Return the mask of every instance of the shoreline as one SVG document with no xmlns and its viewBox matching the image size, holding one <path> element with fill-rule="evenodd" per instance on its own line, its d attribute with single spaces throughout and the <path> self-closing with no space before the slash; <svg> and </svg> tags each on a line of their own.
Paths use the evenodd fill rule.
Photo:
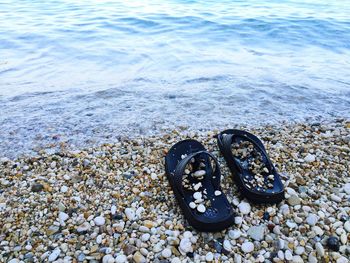
<svg viewBox="0 0 350 263">
<path fill-rule="evenodd" d="M 14 135 L 10 138 L 6 134 L 4 139 L 0 144 L 0 159 L 8 159 L 12 160 L 21 159 L 25 159 L 37 156 L 71 152 L 76 152 L 83 151 L 90 148 L 97 148 L 103 145 L 110 145 L 117 142 L 128 140 L 142 140 L 154 138 L 161 138 L 173 132 L 177 132 L 184 138 L 196 136 L 201 136 L 205 137 L 209 132 L 219 132 L 223 130 L 232 128 L 255 131 L 263 130 L 265 126 L 272 129 L 280 129 L 281 125 L 291 127 L 301 125 L 326 125 L 336 122 L 346 121 L 350 122 L 350 117 L 346 115 L 340 116 L 335 116 L 317 116 L 294 120 L 288 119 L 272 120 L 268 120 L 256 122 L 234 122 L 230 124 L 225 123 L 213 125 L 211 129 L 208 124 L 198 127 L 186 125 L 177 125 L 170 123 L 166 126 L 161 122 L 157 125 L 155 123 L 149 131 L 139 130 L 132 126 L 127 130 L 123 130 L 120 132 L 107 128 L 98 128 L 95 133 L 88 132 L 89 136 L 85 138 L 83 134 L 85 130 L 74 130 L 61 133 L 52 129 L 52 131 L 47 133 L 43 133 L 33 131 L 31 138 L 23 134 Z M 18 136 L 24 136 L 25 140 L 18 139 Z"/>
<path fill-rule="evenodd" d="M 0 262 L 34 262 L 44 260 L 63 262 L 103 261 L 108 262 L 182 262 L 195 261 L 244 262 L 244 258 L 253 262 L 316 262 L 321 259 L 339 263 L 346 262 L 350 254 L 350 120 L 333 119 L 324 121 L 291 124 L 283 123 L 247 129 L 262 139 L 272 160 L 281 174 L 286 188 L 286 200 L 277 205 L 249 205 L 239 195 L 224 160 L 219 154 L 214 135 L 217 131 L 196 132 L 189 130 L 177 130 L 165 135 L 132 139 L 124 138 L 115 143 L 91 147 L 80 151 L 64 151 L 53 154 L 43 152 L 36 156 L 13 159 L 0 158 L 0 215 L 3 225 L 0 231 Z M 184 219 L 171 191 L 164 173 L 163 159 L 166 152 L 175 142 L 188 137 L 196 139 L 203 143 L 208 150 L 218 157 L 223 178 L 222 187 L 237 213 L 236 224 L 221 233 L 199 233 L 191 228 Z M 338 237 L 339 251 L 332 251 L 326 243 L 329 236 Z M 253 243 L 253 251 L 243 251 L 242 244 Z M 249 208 L 248 213 L 237 208 L 240 203 Z M 263 217 L 267 211 L 268 219 Z"/>
</svg>

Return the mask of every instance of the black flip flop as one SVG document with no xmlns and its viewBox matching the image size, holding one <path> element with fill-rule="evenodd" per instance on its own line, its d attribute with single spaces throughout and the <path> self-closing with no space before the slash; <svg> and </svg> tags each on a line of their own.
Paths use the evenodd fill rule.
<svg viewBox="0 0 350 263">
<path fill-rule="evenodd" d="M 185 140 L 177 143 L 170 149 L 165 158 L 165 167 L 167 176 L 171 187 L 185 217 L 191 226 L 200 231 L 207 231 L 209 232 L 220 231 L 230 226 L 234 223 L 234 213 L 226 197 L 223 193 L 220 186 L 221 175 L 216 158 L 206 150 L 202 144 L 194 140 Z M 203 196 L 205 201 L 201 201 Z"/>
<path fill-rule="evenodd" d="M 284 197 L 284 188 L 280 177 L 270 159 L 262 142 L 254 135 L 245 131 L 230 129 L 222 132 L 217 136 L 217 140 L 220 150 L 224 157 L 236 183 L 243 196 L 256 203 L 279 203 Z M 242 148 L 242 145 L 248 148 Z"/>
</svg>

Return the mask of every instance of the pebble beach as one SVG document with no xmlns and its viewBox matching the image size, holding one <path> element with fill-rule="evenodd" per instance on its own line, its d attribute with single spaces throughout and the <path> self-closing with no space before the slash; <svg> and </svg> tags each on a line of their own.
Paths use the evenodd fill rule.
<svg viewBox="0 0 350 263">
<path fill-rule="evenodd" d="M 334 119 L 325 121 L 290 124 L 286 123 L 257 127 L 234 127 L 248 130 L 261 139 L 282 178 L 285 189 L 285 200 L 276 205 L 254 205 L 241 198 L 223 158 L 220 154 L 214 136 L 220 131 L 200 132 L 180 129 L 172 131 L 165 135 L 130 139 L 124 138 L 115 142 L 81 150 L 63 150 L 53 154 L 42 151 L 36 156 L 14 159 L 0 158 L 0 262 L 99 262 L 108 263 L 137 262 L 172 262 L 297 262 L 328 262 L 345 263 L 350 261 L 350 119 Z M 183 216 L 172 192 L 164 172 L 164 156 L 173 144 L 185 138 L 197 139 L 218 158 L 222 175 L 222 187 L 236 213 L 235 224 L 224 231 L 215 233 L 198 232 L 188 225 Z"/>
</svg>

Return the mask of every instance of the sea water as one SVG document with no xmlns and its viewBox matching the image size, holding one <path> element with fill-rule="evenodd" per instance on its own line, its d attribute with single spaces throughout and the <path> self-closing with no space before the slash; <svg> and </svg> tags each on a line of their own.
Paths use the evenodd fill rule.
<svg viewBox="0 0 350 263">
<path fill-rule="evenodd" d="M 350 1 L 302 0 L 248 0 L 244 1 L 224 0 L 189 1 L 175 0 L 1 0 L 0 5 L 0 156 L 14 156 L 56 143 L 84 146 L 105 142 L 113 142 L 120 136 L 135 136 L 168 132 L 172 128 L 182 126 L 197 130 L 230 127 L 241 124 L 257 125 L 287 121 L 302 121 L 307 118 L 350 117 Z"/>
</svg>

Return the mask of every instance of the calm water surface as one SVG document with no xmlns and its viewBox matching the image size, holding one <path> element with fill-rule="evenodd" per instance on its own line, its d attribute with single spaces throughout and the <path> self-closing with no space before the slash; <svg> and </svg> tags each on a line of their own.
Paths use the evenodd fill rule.
<svg viewBox="0 0 350 263">
<path fill-rule="evenodd" d="M 15 156 L 22 153 L 30 153 L 33 148 L 61 142 L 81 146 L 113 140 L 121 135 L 133 136 L 160 132 L 181 125 L 196 129 L 208 129 L 245 123 L 256 125 L 267 122 L 298 121 L 310 117 L 350 117 L 350 1 L 301 0 L 279 1 L 244 1 L 222 0 L 218 1 L 144 0 L 134 1 L 108 0 L 1 0 L 0 5 L 0 156 Z"/>
</svg>

